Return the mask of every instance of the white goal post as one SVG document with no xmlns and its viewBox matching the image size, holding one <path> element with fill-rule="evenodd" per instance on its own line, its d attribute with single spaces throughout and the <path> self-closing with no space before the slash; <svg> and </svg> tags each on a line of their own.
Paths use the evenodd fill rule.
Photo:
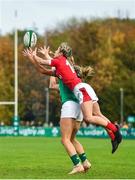
<svg viewBox="0 0 135 180">
<path fill-rule="evenodd" d="M 14 131 L 14 135 L 17 135 L 18 133 L 19 127 L 19 123 L 18 108 L 18 33 L 17 28 L 15 28 L 14 39 L 14 101 L 0 101 L 0 105 L 14 105 L 14 114 L 13 121 Z M 17 12 L 14 13 L 16 13 L 15 16 L 16 18 L 17 16 Z"/>
<path fill-rule="evenodd" d="M 14 102 L 10 101 L 12 102 L 8 101 L 2 101 L 1 103 L 0 101 L 0 105 L 14 105 L 16 103 Z"/>
</svg>

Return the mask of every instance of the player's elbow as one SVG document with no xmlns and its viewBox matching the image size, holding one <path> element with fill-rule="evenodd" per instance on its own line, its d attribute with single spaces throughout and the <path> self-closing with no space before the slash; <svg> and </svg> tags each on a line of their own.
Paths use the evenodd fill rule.
<svg viewBox="0 0 135 180">
<path fill-rule="evenodd" d="M 51 89 L 55 89 L 55 85 L 50 83 L 49 88 Z"/>
</svg>

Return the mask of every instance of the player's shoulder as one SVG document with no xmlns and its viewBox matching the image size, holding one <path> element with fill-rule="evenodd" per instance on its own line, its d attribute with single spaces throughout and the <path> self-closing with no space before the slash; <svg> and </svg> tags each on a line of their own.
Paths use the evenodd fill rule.
<svg viewBox="0 0 135 180">
<path fill-rule="evenodd" d="M 65 60 L 67 59 L 63 56 L 58 56 L 57 58 L 60 60 Z"/>
<path fill-rule="evenodd" d="M 57 56 L 59 57 L 54 57 L 53 60 L 58 60 L 65 59 L 65 57 L 63 56 Z"/>
<path fill-rule="evenodd" d="M 55 65 L 57 64 L 60 65 L 61 64 L 62 65 L 66 63 L 66 58 L 63 56 L 59 56 L 52 59 L 52 64 L 56 64 Z"/>
</svg>

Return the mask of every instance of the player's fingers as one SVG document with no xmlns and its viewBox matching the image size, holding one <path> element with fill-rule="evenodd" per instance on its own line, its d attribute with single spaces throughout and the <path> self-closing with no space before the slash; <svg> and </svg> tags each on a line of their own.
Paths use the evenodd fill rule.
<svg viewBox="0 0 135 180">
<path fill-rule="evenodd" d="M 41 52 L 41 49 L 39 47 L 37 51 L 40 52 Z"/>
<path fill-rule="evenodd" d="M 26 52 L 23 50 L 22 53 L 23 54 Z"/>
<path fill-rule="evenodd" d="M 49 45 L 47 48 L 48 52 L 50 49 Z"/>
<path fill-rule="evenodd" d="M 29 53 L 30 52 L 28 48 L 26 49 L 26 53 Z"/>
<path fill-rule="evenodd" d="M 27 52 L 27 49 L 24 49 L 23 52 Z"/>
<path fill-rule="evenodd" d="M 38 50 L 38 52 L 42 52 L 43 48 L 41 46 Z"/>
<path fill-rule="evenodd" d="M 23 56 L 27 56 L 27 53 L 23 51 L 22 52 Z"/>
<path fill-rule="evenodd" d="M 23 55 L 25 55 L 26 57 L 27 53 L 26 50 L 24 50 L 22 51 Z"/>
<path fill-rule="evenodd" d="M 36 54 L 37 50 L 37 46 L 34 51 Z"/>
<path fill-rule="evenodd" d="M 29 52 L 32 52 L 33 51 L 31 47 L 29 48 Z"/>
</svg>

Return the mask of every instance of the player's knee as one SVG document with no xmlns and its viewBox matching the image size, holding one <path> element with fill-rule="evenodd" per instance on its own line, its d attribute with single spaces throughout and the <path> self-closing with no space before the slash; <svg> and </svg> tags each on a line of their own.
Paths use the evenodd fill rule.
<svg viewBox="0 0 135 180">
<path fill-rule="evenodd" d="M 93 121 L 93 116 L 85 116 L 84 119 L 86 123 L 92 123 Z"/>
<path fill-rule="evenodd" d="M 101 116 L 102 114 L 98 112 L 93 113 L 94 116 Z"/>
<path fill-rule="evenodd" d="M 75 141 L 75 137 L 71 137 L 70 141 L 72 142 L 70 143 L 74 143 Z"/>
<path fill-rule="evenodd" d="M 78 140 L 77 142 L 76 137 L 75 137 L 71 139 L 71 143 L 73 144 L 77 144 Z"/>
<path fill-rule="evenodd" d="M 69 142 L 69 139 L 67 138 L 62 138 L 61 141 L 62 144 L 65 145 Z"/>
</svg>

